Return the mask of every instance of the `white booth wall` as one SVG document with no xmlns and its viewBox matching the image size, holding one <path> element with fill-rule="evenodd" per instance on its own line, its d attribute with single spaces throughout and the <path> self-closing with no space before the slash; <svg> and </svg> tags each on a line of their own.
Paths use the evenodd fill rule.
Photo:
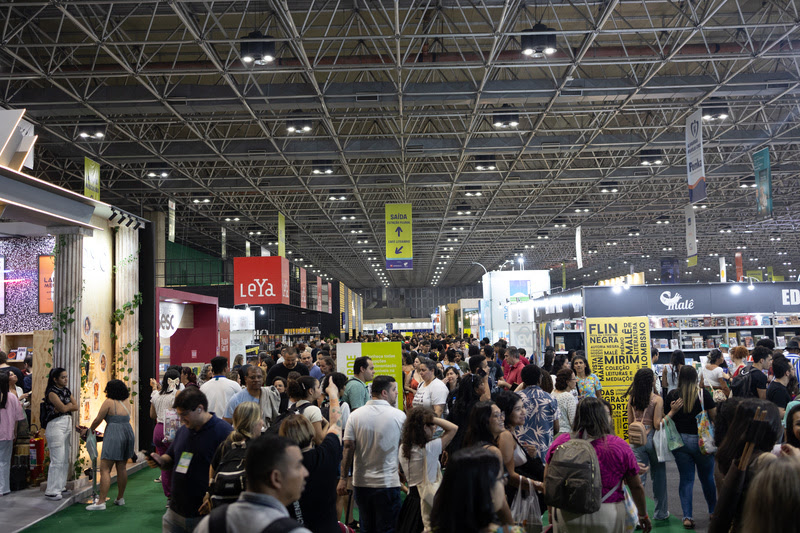
<svg viewBox="0 0 800 533">
<path fill-rule="evenodd" d="M 541 297 L 550 289 L 550 272 L 546 270 L 517 270 L 513 271 L 491 271 L 482 276 L 483 294 L 481 309 L 482 326 L 486 335 L 493 343 L 502 338 L 508 339 L 510 344 L 524 347 L 531 354 L 534 344 L 533 336 L 534 326 L 532 305 L 525 301 L 512 304 L 511 299 L 529 300 Z M 521 324 L 527 324 L 531 333 L 527 341 L 528 335 Z M 518 340 L 516 344 L 512 338 L 512 329 Z"/>
</svg>

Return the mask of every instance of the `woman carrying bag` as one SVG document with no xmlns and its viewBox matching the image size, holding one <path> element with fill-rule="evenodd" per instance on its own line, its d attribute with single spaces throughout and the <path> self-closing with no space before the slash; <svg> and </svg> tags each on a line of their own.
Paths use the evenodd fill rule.
<svg viewBox="0 0 800 533">
<path fill-rule="evenodd" d="M 654 443 L 655 428 L 660 428 L 663 415 L 663 399 L 655 393 L 655 373 L 649 368 L 642 368 L 637 371 L 632 384 L 626 393 L 629 398 L 627 409 L 627 415 L 629 426 L 629 438 L 631 447 L 638 463 L 647 466 L 652 474 L 655 507 L 654 520 L 665 520 L 669 517 L 666 481 L 666 466 L 665 462 L 659 462 Z M 640 476 L 644 486 L 646 483 L 646 472 Z"/>
<path fill-rule="evenodd" d="M 408 413 L 403 429 L 399 451 L 399 461 L 408 482 L 409 492 L 400 511 L 397 533 L 418 533 L 431 530 L 431 510 L 435 493 L 441 480 L 439 458 L 442 452 L 453 439 L 458 429 L 456 425 L 443 419 L 435 417 L 432 408 L 416 407 Z M 445 431 L 440 438 L 432 438 L 438 426 Z"/>
<path fill-rule="evenodd" d="M 701 376 L 701 387 L 706 389 L 712 394 L 713 400 L 717 403 L 725 401 L 731 393 L 726 381 L 730 379 L 730 376 L 722 366 L 725 362 L 724 358 L 720 350 L 714 349 L 709 352 L 707 363 L 703 366 Z"/>
</svg>

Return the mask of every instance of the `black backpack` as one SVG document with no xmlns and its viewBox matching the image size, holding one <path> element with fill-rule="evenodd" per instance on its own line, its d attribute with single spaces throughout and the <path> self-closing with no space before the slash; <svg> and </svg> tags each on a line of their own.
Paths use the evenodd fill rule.
<svg viewBox="0 0 800 533">
<path fill-rule="evenodd" d="M 740 370 L 738 375 L 731 380 L 730 388 L 733 396 L 738 397 L 752 397 L 752 378 L 751 373 L 753 369 L 752 365 L 747 365 Z"/>
<path fill-rule="evenodd" d="M 245 491 L 246 477 L 246 457 L 247 441 L 238 443 L 232 443 L 231 447 L 224 453 L 209 489 L 212 508 L 216 508 L 224 504 L 231 503 L 237 500 L 241 492 Z"/>
<path fill-rule="evenodd" d="M 306 408 L 312 406 L 312 403 L 307 403 L 298 407 L 296 404 L 277 417 L 271 424 L 267 430 L 266 433 L 278 435 L 279 430 L 280 426 L 285 419 L 295 414 L 302 414 Z"/>
</svg>

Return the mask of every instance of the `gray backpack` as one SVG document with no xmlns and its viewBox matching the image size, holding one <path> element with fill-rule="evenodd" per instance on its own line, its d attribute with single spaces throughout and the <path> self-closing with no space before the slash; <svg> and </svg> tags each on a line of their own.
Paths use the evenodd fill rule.
<svg viewBox="0 0 800 533">
<path fill-rule="evenodd" d="M 558 446 L 552 454 L 544 481 L 545 501 L 547 505 L 558 509 L 576 514 L 590 514 L 598 511 L 602 503 L 608 499 L 617 489 L 619 484 L 606 495 L 602 495 L 601 475 L 597 455 L 590 441 L 579 438 L 571 438 L 570 440 Z"/>
</svg>

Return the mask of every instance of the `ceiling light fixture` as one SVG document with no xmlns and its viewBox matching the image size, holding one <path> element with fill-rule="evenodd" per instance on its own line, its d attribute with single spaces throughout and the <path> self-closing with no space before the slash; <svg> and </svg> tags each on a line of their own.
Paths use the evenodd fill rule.
<svg viewBox="0 0 800 533">
<path fill-rule="evenodd" d="M 516 128 L 519 124 L 519 115 L 515 110 L 515 109 L 508 104 L 503 104 L 500 109 L 495 112 L 493 118 L 493 123 L 494 127 L 499 129 L 506 128 Z"/>
<path fill-rule="evenodd" d="M 240 45 L 240 50 L 242 61 L 246 64 L 264 65 L 275 60 L 275 41 L 267 41 L 264 39 L 273 39 L 270 35 L 265 36 L 260 31 L 256 30 L 244 37 Z"/>
<path fill-rule="evenodd" d="M 554 29 L 546 26 L 540 22 L 531 28 L 523 31 L 520 40 L 522 54 L 529 57 L 542 57 L 545 55 L 551 55 L 557 51 L 557 41 Z"/>
<path fill-rule="evenodd" d="M 640 153 L 640 164 L 644 166 L 655 166 L 664 164 L 664 159 L 663 152 L 660 150 L 649 149 L 651 150 L 642 150 Z"/>
</svg>

